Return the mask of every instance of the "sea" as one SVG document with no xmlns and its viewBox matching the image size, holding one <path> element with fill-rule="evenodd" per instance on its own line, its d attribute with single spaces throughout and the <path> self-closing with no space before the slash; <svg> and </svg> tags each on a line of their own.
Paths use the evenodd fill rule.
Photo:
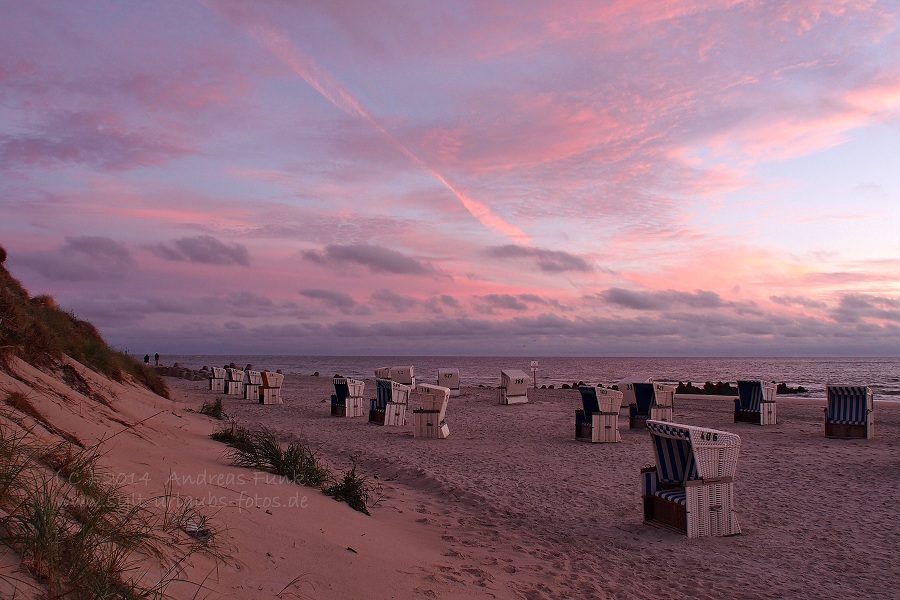
<svg viewBox="0 0 900 600">
<path fill-rule="evenodd" d="M 242 369 L 249 364 L 256 370 L 279 370 L 287 374 L 372 378 L 377 367 L 412 365 L 418 381 L 437 382 L 438 368 L 459 368 L 462 386 L 498 387 L 501 370 L 517 369 L 535 377 L 537 386 L 560 387 L 564 384 L 611 385 L 628 378 L 649 378 L 657 382 L 673 384 L 690 382 L 701 387 L 706 382 L 734 383 L 738 380 L 760 380 L 784 383 L 791 388 L 806 388 L 798 397 L 824 398 L 826 384 L 870 386 L 876 399 L 900 402 L 900 358 L 753 358 L 613 357 L 375 356 L 224 355 L 170 355 L 160 357 L 160 364 L 170 366 L 176 363 L 185 368 L 199 369 L 205 366 L 223 366 L 233 363 Z"/>
</svg>

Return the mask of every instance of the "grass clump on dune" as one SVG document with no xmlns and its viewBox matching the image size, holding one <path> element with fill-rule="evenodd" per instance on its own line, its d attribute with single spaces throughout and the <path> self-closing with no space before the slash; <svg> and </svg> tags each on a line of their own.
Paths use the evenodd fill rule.
<svg viewBox="0 0 900 600">
<path fill-rule="evenodd" d="M 165 589 L 181 577 L 181 567 L 190 556 L 200 552 L 221 558 L 210 533 L 202 543 L 188 526 L 199 523 L 209 532 L 207 520 L 190 504 L 165 489 L 159 497 L 145 498 L 130 496 L 124 487 L 112 484 L 115 479 L 98 465 L 101 454 L 94 449 L 81 449 L 65 442 L 49 447 L 37 442 L 32 430 L 21 427 L 9 411 L 0 413 L 0 543 L 16 550 L 28 572 L 44 589 L 48 598 L 71 598 L 75 600 L 102 598 L 170 598 Z M 3 577 L 6 586 L 21 581 L 23 587 L 30 584 L 7 575 Z"/>
<path fill-rule="evenodd" d="M 310 447 L 299 442 L 292 442 L 284 449 L 273 434 L 265 428 L 255 433 L 232 423 L 209 436 L 231 447 L 228 457 L 233 465 L 260 470 L 284 477 L 294 483 L 319 489 L 325 494 L 335 499 L 346 503 L 356 510 L 369 515 L 367 507 L 378 489 L 357 473 L 355 455 L 351 469 L 338 476 L 331 472 Z"/>
</svg>

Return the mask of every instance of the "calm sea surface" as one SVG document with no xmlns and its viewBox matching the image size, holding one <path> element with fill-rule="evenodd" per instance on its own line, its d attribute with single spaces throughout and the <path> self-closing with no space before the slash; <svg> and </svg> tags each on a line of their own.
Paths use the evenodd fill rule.
<svg viewBox="0 0 900 600">
<path fill-rule="evenodd" d="M 690 382 L 701 385 L 706 382 L 734 382 L 740 379 L 759 379 L 784 383 L 793 388 L 802 386 L 808 390 L 807 397 L 823 397 L 826 383 L 868 385 L 878 399 L 900 401 L 900 358 L 667 358 L 506 357 L 390 356 L 329 356 L 193 355 L 161 356 L 160 364 L 171 365 L 176 362 L 184 367 L 198 369 L 204 366 L 220 366 L 233 362 L 241 368 L 250 363 L 257 370 L 281 370 L 286 374 L 311 375 L 316 372 L 325 377 L 336 375 L 359 378 L 372 378 L 376 367 L 414 365 L 417 380 L 436 383 L 438 368 L 459 368 L 462 386 L 497 386 L 501 369 L 519 369 L 531 374 L 531 360 L 538 361 L 537 386 L 579 382 L 609 385 L 628 377 L 650 377 L 655 381 L 667 383 Z"/>
</svg>

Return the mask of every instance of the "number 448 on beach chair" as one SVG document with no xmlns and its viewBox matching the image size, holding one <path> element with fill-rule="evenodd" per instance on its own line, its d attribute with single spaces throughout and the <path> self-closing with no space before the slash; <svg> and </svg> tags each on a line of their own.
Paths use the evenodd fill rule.
<svg viewBox="0 0 900 600">
<path fill-rule="evenodd" d="M 734 507 L 734 488 L 733 479 L 740 447 L 740 437 L 733 433 L 673 423 L 649 420 L 647 424 L 657 465 L 641 469 L 643 495 L 644 521 L 669 527 L 686 534 L 690 538 L 708 536 L 728 536 L 740 533 Z"/>
</svg>

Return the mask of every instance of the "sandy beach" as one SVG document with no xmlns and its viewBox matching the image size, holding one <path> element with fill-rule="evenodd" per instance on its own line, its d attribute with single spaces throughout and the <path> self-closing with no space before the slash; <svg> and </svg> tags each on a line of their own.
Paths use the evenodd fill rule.
<svg viewBox="0 0 900 600">
<path fill-rule="evenodd" d="M 100 450 L 108 476 L 138 503 L 167 493 L 192 503 L 210 519 L 217 558 L 194 554 L 165 592 L 176 598 L 447 598 L 831 598 L 877 598 L 893 585 L 900 513 L 900 404 L 876 402 L 876 437 L 871 440 L 836 440 L 823 437 L 823 400 L 779 398 L 779 426 L 767 427 L 733 423 L 731 398 L 676 397 L 675 421 L 738 432 L 743 441 L 735 485 L 741 536 L 694 539 L 642 523 L 638 470 L 653 461 L 647 432 L 628 429 L 627 417 L 620 417 L 621 444 L 592 444 L 574 440 L 573 421 L 581 400 L 577 390 L 530 390 L 527 405 L 500 406 L 494 388 L 462 388 L 462 396 L 451 399 L 447 415 L 451 436 L 444 440 L 413 438 L 411 426 L 381 427 L 362 419 L 329 416 L 330 377 L 287 376 L 281 405 L 264 405 L 221 395 L 228 416 L 249 429 L 269 428 L 284 443 L 302 440 L 338 473 L 356 461 L 359 472 L 379 488 L 369 517 L 314 490 L 229 464 L 225 446 L 208 438 L 223 423 L 197 413 L 202 403 L 216 398 L 203 382 L 166 378 L 173 400 L 165 400 L 136 385 L 109 381 L 70 360 L 92 391 L 88 397 L 54 377 L 15 360 L 15 377 L 0 371 L 0 387 L 8 394 L 20 390 L 56 432 L 34 431 L 50 441 L 62 433 Z M 0 575 L 17 574 L 13 580 L 0 579 L 0 589 L 27 578 L 8 553 L 0 563 Z M 38 597 L 18 585 L 15 597 Z"/>
<path fill-rule="evenodd" d="M 823 399 L 779 399 L 779 425 L 771 427 L 732 423 L 733 400 L 727 398 L 677 397 L 675 421 L 737 432 L 743 440 L 735 487 L 742 536 L 690 540 L 672 531 L 642 524 L 638 477 L 640 468 L 654 463 L 647 432 L 628 429 L 627 417 L 620 417 L 620 444 L 589 444 L 573 439 L 574 410 L 581 405 L 577 390 L 529 390 L 529 404 L 505 407 L 497 404 L 494 388 L 463 388 L 461 397 L 451 399 L 447 418 L 452 434 L 445 440 L 414 439 L 411 427 L 383 427 L 369 424 L 365 418 L 331 418 L 327 399 L 332 390 L 331 378 L 289 376 L 285 383 L 283 405 L 271 407 L 224 397 L 229 416 L 248 428 L 268 427 L 284 442 L 299 440 L 312 446 L 332 465 L 345 469 L 355 456 L 361 472 L 382 486 L 381 499 L 361 521 L 384 524 L 381 539 L 347 542 L 358 551 L 308 569 L 314 597 L 353 597 L 346 585 L 379 576 L 394 583 L 379 591 L 371 587 L 366 597 L 611 598 L 686 597 L 706 598 L 877 597 L 892 586 L 896 573 L 897 521 L 900 516 L 900 404 L 876 402 L 876 437 L 869 441 L 826 439 L 823 435 Z M 177 403 L 196 406 L 213 395 L 199 383 L 167 379 Z M 429 555 L 391 539 L 397 534 L 411 536 L 429 549 Z M 299 548 L 290 559 L 304 564 L 311 559 Z M 361 564 L 367 559 L 377 566 L 373 572 Z M 374 380 L 367 381 L 367 394 L 373 394 Z"/>
</svg>

